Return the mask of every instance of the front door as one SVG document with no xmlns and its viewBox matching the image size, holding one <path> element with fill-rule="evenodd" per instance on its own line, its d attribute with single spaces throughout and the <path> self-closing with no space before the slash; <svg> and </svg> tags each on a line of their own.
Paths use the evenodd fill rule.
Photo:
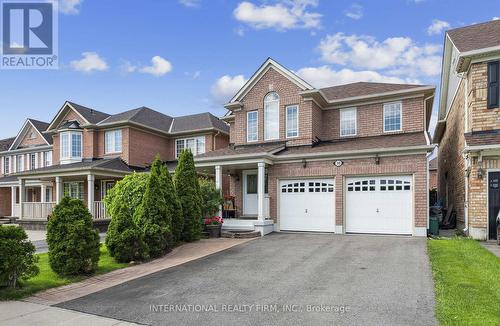
<svg viewBox="0 0 500 326">
<path fill-rule="evenodd" d="M 489 235 L 489 239 L 496 239 L 497 235 L 496 234 L 496 218 L 500 210 L 500 172 L 489 172 L 488 199 L 488 206 L 489 216 L 488 223 Z"/>
<path fill-rule="evenodd" d="M 257 186 L 258 178 L 257 171 L 252 170 L 250 171 L 243 171 L 243 215 L 258 215 L 258 207 Z"/>
<path fill-rule="evenodd" d="M 110 189 L 114 187 L 115 183 L 115 181 L 113 180 L 110 181 L 106 180 L 104 181 L 102 181 L 102 185 L 101 200 L 105 200 L 104 199 Z"/>
</svg>

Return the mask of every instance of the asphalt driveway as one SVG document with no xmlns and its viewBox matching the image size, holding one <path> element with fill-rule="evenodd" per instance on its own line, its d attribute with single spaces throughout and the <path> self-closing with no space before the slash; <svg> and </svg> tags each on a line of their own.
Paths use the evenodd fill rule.
<svg viewBox="0 0 500 326">
<path fill-rule="evenodd" d="M 371 325 L 435 325 L 433 284 L 426 249 L 426 239 L 405 237 L 310 234 L 291 234 L 279 233 L 245 243 L 222 252 L 166 270 L 78 299 L 60 304 L 60 307 L 132 322 L 155 325 Z"/>
</svg>

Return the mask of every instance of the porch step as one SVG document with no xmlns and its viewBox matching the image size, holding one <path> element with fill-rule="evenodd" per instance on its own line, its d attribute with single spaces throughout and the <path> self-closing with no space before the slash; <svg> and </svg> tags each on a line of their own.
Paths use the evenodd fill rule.
<svg viewBox="0 0 500 326">
<path fill-rule="evenodd" d="M 11 223 L 11 219 L 9 218 L 0 218 L 0 224 L 9 224 Z"/>
<path fill-rule="evenodd" d="M 261 236 L 261 233 L 257 231 L 234 230 L 233 230 L 222 230 L 221 237 L 226 238 L 237 238 L 241 239 L 246 238 L 256 238 Z"/>
</svg>

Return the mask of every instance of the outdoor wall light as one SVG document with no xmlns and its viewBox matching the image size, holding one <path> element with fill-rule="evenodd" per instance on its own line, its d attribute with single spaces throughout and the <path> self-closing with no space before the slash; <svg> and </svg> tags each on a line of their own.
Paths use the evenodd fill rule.
<svg viewBox="0 0 500 326">
<path fill-rule="evenodd" d="M 483 179 L 484 174 L 484 170 L 480 167 L 479 169 L 478 167 L 477 174 L 478 179 Z"/>
</svg>

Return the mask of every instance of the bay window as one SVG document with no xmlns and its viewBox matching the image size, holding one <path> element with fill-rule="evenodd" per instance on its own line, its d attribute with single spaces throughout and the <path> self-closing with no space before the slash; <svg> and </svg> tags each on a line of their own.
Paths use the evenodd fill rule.
<svg viewBox="0 0 500 326">
<path fill-rule="evenodd" d="M 280 98 L 276 92 L 272 92 L 267 94 L 264 100 L 264 140 L 273 140 L 279 138 L 279 102 Z"/>
<path fill-rule="evenodd" d="M 348 108 L 344 109 L 340 109 L 340 136 L 355 136 L 357 133 L 357 112 L 356 108 Z"/>
<path fill-rule="evenodd" d="M 253 111 L 251 112 L 247 112 L 247 142 L 253 142 L 258 140 L 258 113 L 257 111 Z"/>
<path fill-rule="evenodd" d="M 114 130 L 106 131 L 105 134 L 105 152 L 106 154 L 115 153 L 121 153 L 122 151 L 122 130 L 120 129 L 118 130 Z"/>
<path fill-rule="evenodd" d="M 298 112 L 299 108 L 298 105 L 292 105 L 286 107 L 286 137 L 288 138 L 297 137 L 298 135 Z"/>
<path fill-rule="evenodd" d="M 195 137 L 179 139 L 176 140 L 176 158 L 178 158 L 181 152 L 185 149 L 189 149 L 192 153 L 193 155 L 197 155 L 205 153 L 205 139 L 204 135 L 199 137 Z"/>
<path fill-rule="evenodd" d="M 70 163 L 78 161 L 81 161 L 82 157 L 82 132 L 77 132 L 72 131 L 66 132 L 61 133 L 60 138 L 60 144 L 61 164 Z"/>
<path fill-rule="evenodd" d="M 388 132 L 401 131 L 401 124 L 402 126 L 401 120 L 402 112 L 401 102 L 394 102 L 392 103 L 388 103 L 384 104 L 383 110 L 384 120 L 384 132 Z"/>
</svg>

